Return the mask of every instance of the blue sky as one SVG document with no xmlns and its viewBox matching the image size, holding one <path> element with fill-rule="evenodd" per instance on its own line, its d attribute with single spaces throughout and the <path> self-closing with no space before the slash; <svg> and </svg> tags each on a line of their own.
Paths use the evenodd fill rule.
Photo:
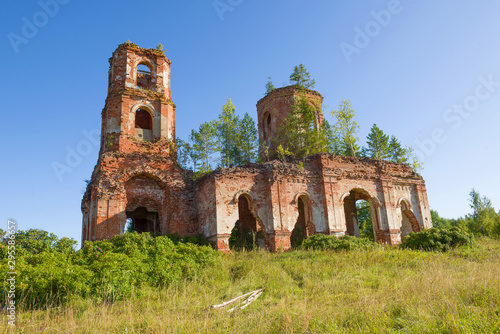
<svg viewBox="0 0 500 334">
<path fill-rule="evenodd" d="M 500 209 L 499 176 L 500 108 L 500 19 L 500 1 L 376 1 L 286 0 L 258 1 L 254 0 L 140 1 L 23 0 L 2 2 L 0 6 L 0 88 L 3 98 L 2 126 L 0 141 L 3 154 L 0 177 L 0 228 L 6 229 L 7 218 L 16 218 L 21 229 L 39 228 L 80 240 L 81 230 L 80 205 L 84 187 L 84 179 L 88 179 L 97 160 L 98 148 L 82 133 L 99 131 L 107 89 L 108 59 L 118 44 L 129 40 L 143 47 L 155 47 L 161 42 L 167 49 L 166 56 L 172 60 L 172 90 L 176 111 L 177 135 L 185 139 L 190 131 L 202 122 L 216 118 L 227 98 L 231 98 L 241 116 L 247 112 L 255 118 L 257 101 L 263 96 L 267 77 L 271 76 L 276 86 L 285 85 L 294 66 L 304 62 L 315 81 L 317 89 L 331 108 L 336 108 L 340 99 L 351 99 L 360 127 L 362 143 L 374 122 L 388 134 L 394 135 L 404 144 L 415 148 L 424 160 L 423 176 L 426 182 L 431 207 L 445 217 L 456 218 L 469 212 L 468 193 L 474 187 L 492 200 L 496 210 Z M 53 169 L 54 163 L 66 164 L 71 171 L 58 176 Z M 68 160 L 71 151 L 77 152 L 78 158 Z"/>
</svg>

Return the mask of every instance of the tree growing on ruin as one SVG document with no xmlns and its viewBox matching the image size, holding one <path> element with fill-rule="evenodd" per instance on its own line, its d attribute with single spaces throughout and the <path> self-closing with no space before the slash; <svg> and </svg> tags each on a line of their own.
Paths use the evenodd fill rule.
<svg viewBox="0 0 500 334">
<path fill-rule="evenodd" d="M 367 137 L 367 142 L 368 148 L 367 146 L 366 152 L 367 156 L 373 159 L 380 160 L 385 160 L 391 157 L 390 147 L 389 142 L 389 136 L 384 133 L 375 123 L 372 127 L 370 132 Z"/>
<path fill-rule="evenodd" d="M 255 162 L 257 157 L 258 141 L 258 133 L 255 122 L 251 116 L 246 112 L 244 116 L 238 123 L 238 127 L 237 136 L 236 147 L 239 151 L 237 165 L 242 165 L 250 163 Z"/>
<path fill-rule="evenodd" d="M 241 120 L 235 113 L 236 108 L 229 98 L 224 105 L 218 119 L 208 122 L 202 123 L 197 131 L 192 130 L 191 134 L 187 142 L 178 138 L 176 141 L 177 147 L 177 158 L 179 165 L 183 168 L 191 168 L 197 173 L 206 173 L 212 171 L 214 166 L 230 167 L 243 165 L 256 161 L 258 146 L 258 132 L 254 121 L 247 112 Z"/>
<path fill-rule="evenodd" d="M 304 95 L 296 98 L 292 111 L 280 124 L 275 140 L 277 145 L 281 145 L 281 152 L 284 154 L 289 154 L 294 158 L 302 158 L 306 156 L 322 152 L 328 152 L 328 144 L 323 124 L 319 123 L 318 117 L 321 112 L 321 105 L 318 99 L 311 104 L 311 100 Z"/>
<path fill-rule="evenodd" d="M 219 138 L 220 146 L 220 165 L 223 167 L 232 167 L 237 165 L 240 160 L 240 153 L 238 147 L 238 126 L 239 120 L 235 113 L 236 109 L 230 98 L 223 106 L 222 111 L 218 118 L 217 125 L 217 134 Z"/>
<path fill-rule="evenodd" d="M 217 121 L 211 121 L 209 122 L 205 122 L 201 124 L 198 131 L 192 130 L 190 137 L 190 140 L 192 144 L 192 150 L 188 153 L 193 163 L 194 172 L 205 173 L 212 171 L 212 166 L 215 160 L 214 154 L 220 150 L 220 145 L 217 133 Z"/>
<path fill-rule="evenodd" d="M 303 64 L 299 64 L 299 65 L 294 67 L 293 73 L 290 75 L 289 79 L 291 84 L 303 89 L 304 88 L 309 89 L 313 89 L 315 85 L 315 80 L 311 78 L 309 73 Z"/>
<path fill-rule="evenodd" d="M 268 81 L 265 86 L 266 91 L 265 95 L 269 94 L 271 92 L 276 89 L 272 81 L 271 82 L 271 77 L 268 77 Z"/>
<path fill-rule="evenodd" d="M 396 163 L 408 163 L 410 157 L 409 156 L 410 149 L 402 146 L 395 136 L 391 136 L 389 143 L 390 152 L 390 156 L 389 160 Z"/>
<path fill-rule="evenodd" d="M 334 119 L 336 119 L 336 123 L 333 127 L 333 132 L 334 136 L 340 138 L 339 150 L 343 155 L 350 156 L 356 156 L 360 149 L 358 145 L 359 141 L 359 124 L 354 120 L 355 116 L 355 112 L 351 105 L 351 101 L 342 99 L 337 110 L 332 110 L 331 114 Z"/>
<path fill-rule="evenodd" d="M 191 144 L 179 138 L 176 138 L 177 157 L 177 161 L 180 167 L 184 169 L 188 169 L 189 167 L 189 163 L 193 160 L 191 160 L 190 156 L 192 153 L 192 149 Z"/>
</svg>

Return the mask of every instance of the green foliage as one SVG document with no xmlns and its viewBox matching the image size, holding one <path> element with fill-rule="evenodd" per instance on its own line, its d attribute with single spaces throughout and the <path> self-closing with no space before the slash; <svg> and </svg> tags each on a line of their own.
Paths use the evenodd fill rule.
<svg viewBox="0 0 500 334">
<path fill-rule="evenodd" d="M 205 122 L 201 124 L 198 131 L 192 130 L 190 140 L 192 144 L 192 148 L 188 154 L 193 163 L 194 172 L 207 173 L 213 170 L 212 165 L 215 159 L 214 154 L 220 150 L 220 142 L 217 135 L 217 128 L 218 124 L 215 120 L 210 122 Z"/>
<path fill-rule="evenodd" d="M 500 216 L 492 206 L 491 201 L 487 197 L 483 196 L 473 188 L 469 195 L 470 206 L 473 210 L 472 214 L 467 215 L 465 219 L 468 230 L 476 235 L 493 236 L 495 235 L 500 237 Z"/>
<path fill-rule="evenodd" d="M 190 155 L 192 154 L 193 150 L 192 146 L 187 142 L 179 138 L 176 138 L 177 157 L 177 161 L 180 167 L 184 169 L 188 168 L 191 157 Z"/>
<path fill-rule="evenodd" d="M 258 140 L 258 132 L 254 121 L 247 112 L 241 120 L 235 113 L 236 108 L 232 103 L 230 99 L 224 104 L 222 111 L 217 120 L 202 123 L 197 131 L 192 130 L 188 143 L 178 138 L 176 142 L 178 150 L 177 158 L 180 166 L 187 169 L 192 168 L 198 177 L 211 171 L 216 167 L 233 167 L 255 162 L 257 158 Z"/>
<path fill-rule="evenodd" d="M 78 244 L 76 240 L 65 237 L 59 238 L 52 233 L 37 229 L 29 229 L 31 230 L 24 231 L 20 230 L 16 232 L 15 236 L 16 244 L 16 250 L 22 254 L 30 253 L 33 254 L 38 254 L 48 252 L 75 253 L 74 247 Z M 2 244 L 6 244 L 6 240 L 4 240 Z M 0 255 L 0 259 L 4 258 Z"/>
<path fill-rule="evenodd" d="M 304 230 L 300 227 L 296 226 L 292 231 L 290 238 L 290 243 L 292 248 L 295 249 L 300 247 L 303 243 L 306 238 L 306 234 Z"/>
<path fill-rule="evenodd" d="M 172 233 L 168 233 L 164 235 L 174 242 L 174 244 L 183 243 L 189 243 L 200 246 L 210 246 L 214 247 L 215 243 L 208 240 L 204 235 L 200 234 L 198 234 L 194 236 L 187 236 L 181 237 L 176 233 L 170 234 Z"/>
<path fill-rule="evenodd" d="M 498 214 L 493 207 L 491 202 L 487 197 L 483 196 L 473 188 L 469 194 L 470 206 L 473 212 L 457 219 L 448 219 L 440 217 L 436 211 L 431 210 L 431 216 L 434 226 L 434 227 L 448 229 L 454 227 L 470 232 L 477 236 L 485 236 L 497 238 L 500 238 L 500 211 Z"/>
<path fill-rule="evenodd" d="M 299 65 L 294 67 L 294 72 L 290 75 L 289 79 L 291 84 L 296 86 L 300 88 L 313 89 L 315 85 L 315 80 L 311 78 L 309 73 L 303 64 L 299 64 Z"/>
<path fill-rule="evenodd" d="M 372 127 L 370 132 L 367 137 L 367 153 L 368 157 L 378 160 L 385 160 L 392 156 L 391 155 L 389 143 L 389 136 L 384 133 L 375 123 Z"/>
<path fill-rule="evenodd" d="M 231 234 L 229 241 L 229 246 L 231 250 L 237 251 L 241 251 L 245 250 L 250 251 L 256 248 L 256 235 L 253 231 L 240 228 L 239 220 L 237 221 L 234 228 L 232 229 Z"/>
<path fill-rule="evenodd" d="M 280 144 L 277 148 L 277 155 L 278 159 L 284 160 L 289 157 L 293 156 L 293 154 L 287 149 L 289 148 L 282 147 L 284 146 Z"/>
<path fill-rule="evenodd" d="M 236 144 L 232 151 L 236 151 L 234 162 L 235 165 L 242 165 L 254 162 L 257 158 L 258 138 L 258 133 L 256 125 L 252 117 L 247 113 L 245 113 L 244 117 L 238 122 L 237 127 L 236 139 L 235 142 Z"/>
<path fill-rule="evenodd" d="M 349 236 L 345 235 L 338 238 L 334 236 L 325 235 L 321 234 L 317 234 L 309 237 L 303 242 L 302 246 L 304 249 L 321 250 L 343 251 L 347 251 L 359 249 L 372 249 L 381 247 L 380 245 L 368 239 L 364 238 L 357 238 L 353 236 Z"/>
<path fill-rule="evenodd" d="M 461 247 L 446 253 L 417 251 L 388 247 L 365 251 L 331 252 L 299 250 L 281 253 L 259 252 L 237 253 L 230 256 L 221 256 L 220 265 L 206 267 L 195 279 L 179 281 L 165 288 L 141 288 L 141 292 L 116 303 L 97 303 L 91 298 L 78 298 L 58 307 L 46 307 L 42 311 L 16 309 L 16 333 L 96 333 L 497 333 L 499 326 L 500 288 L 500 241 L 481 237 L 476 248 Z M 210 305 L 218 304 L 259 288 L 265 288 L 263 295 L 242 311 L 227 312 L 233 305 L 220 309 L 208 309 Z"/>
<path fill-rule="evenodd" d="M 431 212 L 431 217 L 433 224 L 434 227 L 440 229 L 449 229 L 453 227 L 453 222 L 451 219 L 447 219 L 439 216 L 438 212 L 434 210 L 430 210 Z"/>
<path fill-rule="evenodd" d="M 389 143 L 390 152 L 390 156 L 389 160 L 396 163 L 408 163 L 409 159 L 409 157 L 410 149 L 403 147 L 400 142 L 399 142 L 395 136 L 391 136 Z"/>
<path fill-rule="evenodd" d="M 415 233 L 411 233 L 402 240 L 400 247 L 416 250 L 433 251 L 439 251 L 444 252 L 456 247 L 466 245 L 470 246 L 474 244 L 474 236 L 466 231 L 460 229 L 456 227 L 453 227 L 449 229 L 434 228 Z"/>
<path fill-rule="evenodd" d="M 337 138 L 338 151 L 342 153 L 342 155 L 349 156 L 356 156 L 360 149 L 358 145 L 359 141 L 359 126 L 355 120 L 355 111 L 352 109 L 350 100 L 341 100 L 338 109 L 331 111 L 332 118 L 336 119 L 336 123 L 333 128 L 333 135 Z"/>
<path fill-rule="evenodd" d="M 265 95 L 269 94 L 271 92 L 276 89 L 274 85 L 271 80 L 271 77 L 268 77 L 268 81 L 265 86 L 266 91 Z"/>
<path fill-rule="evenodd" d="M 238 140 L 237 135 L 238 125 L 239 121 L 235 113 L 236 108 L 229 98 L 224 105 L 217 121 L 217 129 L 221 147 L 220 145 L 221 165 L 223 167 L 234 167 L 239 159 L 239 152 L 237 149 L 237 144 Z"/>
<path fill-rule="evenodd" d="M 336 132 L 334 127 L 332 127 L 330 123 L 326 120 L 324 120 L 323 125 L 327 142 L 329 154 L 330 153 L 337 155 L 344 155 L 345 151 L 340 136 Z"/>
<path fill-rule="evenodd" d="M 304 94 L 296 98 L 292 112 L 288 114 L 286 119 L 281 122 L 275 140 L 280 150 L 278 154 L 281 158 L 290 157 L 298 159 L 314 154 L 328 151 L 328 144 L 324 126 L 318 123 L 318 116 L 322 111 L 321 105 L 318 100 L 312 102 Z"/>
<path fill-rule="evenodd" d="M 356 201 L 356 204 L 358 221 L 360 234 L 361 238 L 366 238 L 372 241 L 375 241 L 373 228 L 371 212 L 371 208 L 368 202 L 363 200 Z"/>
<path fill-rule="evenodd" d="M 209 245 L 208 241 L 201 236 L 180 238 L 174 242 L 167 236 L 152 237 L 149 233 L 127 233 L 115 237 L 111 240 L 84 242 L 84 247 L 76 253 L 73 249 L 76 241 L 66 238 L 59 238 L 48 232 L 37 230 L 18 231 L 16 235 L 16 271 L 18 272 L 17 301 L 22 301 L 26 307 L 39 307 L 49 303 L 65 302 L 73 297 L 91 297 L 101 301 L 113 301 L 140 292 L 141 287 L 154 286 L 167 286 L 175 282 L 191 279 L 203 268 L 217 263 L 220 254 L 211 247 L 195 245 L 200 244 Z M 6 245 L 0 245 L 0 275 L 6 278 L 8 255 Z M 5 294 L 7 282 L 0 280 L 0 288 Z"/>
<path fill-rule="evenodd" d="M 416 172 L 423 170 L 423 164 L 418 159 L 411 147 L 403 147 L 394 135 L 390 137 L 383 132 L 375 123 L 372 127 L 370 132 L 367 137 L 367 148 L 363 147 L 361 150 L 360 156 L 367 157 L 378 160 L 385 160 L 397 163 L 403 163 L 409 165 Z"/>
</svg>

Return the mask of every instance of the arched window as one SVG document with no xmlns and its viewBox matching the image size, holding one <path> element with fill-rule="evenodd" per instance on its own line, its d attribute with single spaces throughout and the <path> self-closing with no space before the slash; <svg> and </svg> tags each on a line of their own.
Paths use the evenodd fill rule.
<svg viewBox="0 0 500 334">
<path fill-rule="evenodd" d="M 147 110 L 143 109 L 138 109 L 135 114 L 135 135 L 137 139 L 144 141 L 153 141 L 153 123 L 151 114 Z"/>
<path fill-rule="evenodd" d="M 269 112 L 267 112 L 264 114 L 263 121 L 263 133 L 264 141 L 265 141 L 269 140 L 271 129 L 271 116 Z"/>
<path fill-rule="evenodd" d="M 145 63 L 140 63 L 137 67 L 137 88 L 139 89 L 154 90 L 153 88 L 151 70 L 149 66 Z"/>
<path fill-rule="evenodd" d="M 400 230 L 401 235 L 401 239 L 413 232 L 418 232 L 421 230 L 418 222 L 414 214 L 410 209 L 409 205 L 405 202 L 407 201 L 402 201 L 401 204 L 401 218 L 402 218 Z"/>
</svg>

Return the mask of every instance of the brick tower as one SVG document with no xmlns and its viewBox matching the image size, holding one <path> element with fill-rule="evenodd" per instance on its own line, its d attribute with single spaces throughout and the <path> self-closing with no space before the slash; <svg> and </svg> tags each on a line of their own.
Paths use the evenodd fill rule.
<svg viewBox="0 0 500 334">
<path fill-rule="evenodd" d="M 170 69 L 171 63 L 160 50 L 140 48 L 131 43 L 126 43 L 119 46 L 110 59 L 108 94 L 102 116 L 102 135 L 106 140 L 102 141 L 101 152 L 116 151 L 127 153 L 141 151 L 152 145 L 144 145 L 145 141 L 151 143 L 160 150 L 165 149 L 164 144 L 175 139 L 175 106 L 171 100 L 170 77 Z"/>
<path fill-rule="evenodd" d="M 97 240 L 111 237 L 124 232 L 126 226 L 140 232 L 164 233 L 168 231 L 188 234 L 194 217 L 188 207 L 181 213 L 174 211 L 172 201 L 176 201 L 177 208 L 192 205 L 189 199 L 183 203 L 179 198 L 184 196 L 186 184 L 183 171 L 176 165 L 175 132 L 175 106 L 171 100 L 170 73 L 171 63 L 161 50 L 141 48 L 128 41 L 117 48 L 110 59 L 108 94 L 102 114 L 101 146 L 98 161 L 82 202 L 83 221 L 82 240 Z"/>
<path fill-rule="evenodd" d="M 257 102 L 257 108 L 259 140 L 261 144 L 259 148 L 259 157 L 263 160 L 267 159 L 265 149 L 266 145 L 268 149 L 269 158 L 274 158 L 277 147 L 276 142 L 277 133 L 281 124 L 293 110 L 296 99 L 305 96 L 312 104 L 317 106 L 319 111 L 317 115 L 317 124 L 322 124 L 323 120 L 322 107 L 323 97 L 317 92 L 313 90 L 305 89 L 293 85 L 276 89 L 272 91 L 263 98 Z"/>
</svg>

